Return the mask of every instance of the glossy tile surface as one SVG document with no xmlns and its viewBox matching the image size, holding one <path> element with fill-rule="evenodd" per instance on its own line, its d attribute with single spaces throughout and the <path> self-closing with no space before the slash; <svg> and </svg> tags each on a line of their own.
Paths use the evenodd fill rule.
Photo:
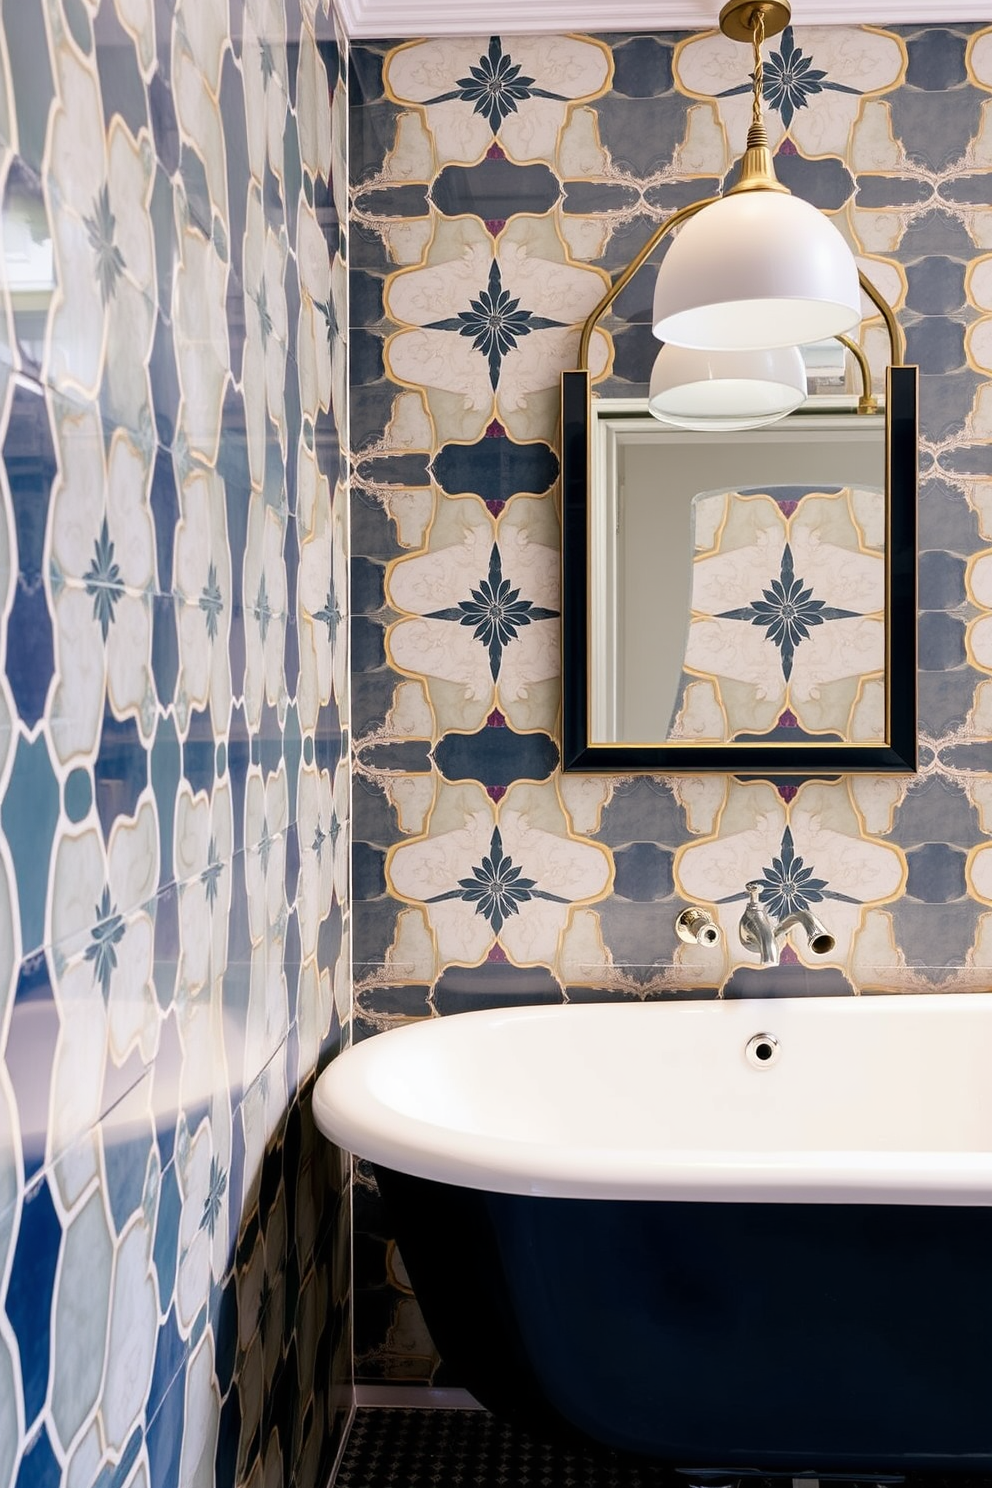
<svg viewBox="0 0 992 1488">
<path fill-rule="evenodd" d="M 310 1122 L 309 1087 L 348 1022 L 348 745 L 344 471 L 346 50 L 327 0 L 6 0 L 0 12 L 0 645 L 0 1485 L 317 1483 L 325 1479 L 341 1432 L 348 1361 L 348 1233 L 342 1179 Z"/>
</svg>

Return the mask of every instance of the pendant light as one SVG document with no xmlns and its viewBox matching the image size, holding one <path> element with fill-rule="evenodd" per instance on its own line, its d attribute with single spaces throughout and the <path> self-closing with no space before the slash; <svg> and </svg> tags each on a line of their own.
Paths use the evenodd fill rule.
<svg viewBox="0 0 992 1488">
<path fill-rule="evenodd" d="M 732 39 L 752 41 L 754 56 L 752 121 L 738 181 L 722 197 L 712 201 L 687 220 L 671 244 L 659 270 L 654 298 L 653 331 L 662 341 L 705 351 L 789 347 L 845 333 L 862 320 L 858 269 L 850 249 L 839 231 L 817 208 L 794 196 L 776 178 L 761 109 L 763 73 L 761 46 L 765 37 L 782 30 L 792 15 L 786 0 L 730 0 L 720 14 L 720 29 Z"/>
<path fill-rule="evenodd" d="M 649 411 L 662 422 L 690 430 L 730 431 L 758 427 L 775 421 L 796 409 L 807 397 L 806 369 L 803 356 L 797 347 L 727 352 L 700 351 L 669 344 L 662 346 L 652 369 L 648 402 Z"/>
</svg>

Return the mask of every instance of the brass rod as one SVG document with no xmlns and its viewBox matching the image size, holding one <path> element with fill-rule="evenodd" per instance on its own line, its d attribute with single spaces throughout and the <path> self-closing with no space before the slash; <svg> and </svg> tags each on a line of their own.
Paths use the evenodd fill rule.
<svg viewBox="0 0 992 1488">
<path fill-rule="evenodd" d="M 859 366 L 862 386 L 862 392 L 858 406 L 858 413 L 875 413 L 878 408 L 877 400 L 872 393 L 870 364 L 862 346 L 844 334 L 840 334 L 835 337 L 855 358 Z"/>
<path fill-rule="evenodd" d="M 578 352 L 577 371 L 587 371 L 590 340 L 592 333 L 601 317 L 666 235 L 705 207 L 721 199 L 716 196 L 703 199 L 678 210 L 655 230 L 638 253 L 617 279 L 608 289 L 587 318 L 582 329 Z"/>
<path fill-rule="evenodd" d="M 904 340 L 893 311 L 886 301 L 865 274 L 859 270 L 859 280 L 861 288 L 881 314 L 886 327 L 890 344 L 890 365 L 899 366 L 904 365 Z"/>
</svg>

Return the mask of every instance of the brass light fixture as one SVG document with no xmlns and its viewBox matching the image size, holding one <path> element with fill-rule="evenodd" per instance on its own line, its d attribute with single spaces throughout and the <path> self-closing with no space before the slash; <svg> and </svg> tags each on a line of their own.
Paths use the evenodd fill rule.
<svg viewBox="0 0 992 1488">
<path fill-rule="evenodd" d="M 857 267 L 850 249 L 835 226 L 816 208 L 791 194 L 776 178 L 762 111 L 763 70 L 761 47 L 765 37 L 782 29 L 790 18 L 790 6 L 778 0 L 734 0 L 721 11 L 720 26 L 730 36 L 750 35 L 754 55 L 752 117 L 738 181 L 717 201 L 698 213 L 673 243 L 659 271 L 654 304 L 654 334 L 664 341 L 704 349 L 746 349 L 796 345 L 847 332 L 861 321 L 861 305 Z"/>
<path fill-rule="evenodd" d="M 771 422 L 794 410 L 806 397 L 805 369 L 798 346 L 838 337 L 858 361 L 863 386 L 859 412 L 874 412 L 868 365 L 861 348 L 846 335 L 862 321 L 862 291 L 881 313 L 887 329 L 893 366 L 902 363 L 902 340 L 890 307 L 858 268 L 850 248 L 834 224 L 815 207 L 791 194 L 777 179 L 762 113 L 763 65 L 760 50 L 765 39 L 782 31 L 792 18 L 789 0 L 728 0 L 720 14 L 720 30 L 731 39 L 751 42 L 754 53 L 752 119 L 737 181 L 721 196 L 707 198 L 677 211 L 658 228 L 597 305 L 583 327 L 579 351 L 579 370 L 587 370 L 590 337 L 599 319 L 661 241 L 679 228 L 659 269 L 654 298 L 653 333 L 664 342 L 653 371 L 648 406 L 660 420 L 688 428 L 739 429 Z"/>
</svg>

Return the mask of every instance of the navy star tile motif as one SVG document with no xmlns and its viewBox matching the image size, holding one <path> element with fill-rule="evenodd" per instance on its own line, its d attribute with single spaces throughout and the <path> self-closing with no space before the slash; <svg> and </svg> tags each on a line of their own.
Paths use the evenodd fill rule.
<svg viewBox="0 0 992 1488">
<path fill-rule="evenodd" d="M 115 294 L 118 280 L 125 269 L 125 260 L 115 241 L 116 229 L 116 218 L 110 207 L 109 187 L 105 182 L 94 200 L 91 214 L 83 218 L 88 240 L 96 258 L 96 274 L 105 308 Z"/>
<path fill-rule="evenodd" d="M 436 104 L 458 99 L 473 104 L 473 112 L 485 115 L 495 135 L 505 118 L 517 110 L 517 103 L 534 97 L 564 101 L 564 96 L 534 86 L 536 79 L 521 74 L 521 64 L 513 63 L 511 56 L 503 51 L 500 36 L 491 36 L 487 54 L 481 55 L 477 66 L 470 67 L 470 75 L 457 80 L 455 89 L 426 100 L 426 104 Z"/>
<path fill-rule="evenodd" d="M 203 587 L 198 603 L 200 609 L 205 615 L 207 633 L 211 640 L 217 639 L 219 618 L 224 607 L 215 564 L 211 562 L 209 566 L 207 584 Z"/>
<path fill-rule="evenodd" d="M 104 886 L 100 902 L 95 908 L 96 922 L 90 932 L 90 943 L 85 950 L 85 960 L 93 963 L 95 980 L 100 984 L 104 1002 L 108 1002 L 112 975 L 118 964 L 115 948 L 126 932 L 123 918 L 112 903 L 109 887 Z"/>
<path fill-rule="evenodd" d="M 814 905 L 826 900 L 851 904 L 863 903 L 861 899 L 830 889 L 828 880 L 817 877 L 813 866 L 807 866 L 802 855 L 796 854 L 793 833 L 787 824 L 783 831 L 779 852 L 754 880 L 761 885 L 759 899 L 776 921 L 796 911 L 809 910 Z M 724 903 L 746 900 L 749 895 L 743 890 L 717 902 Z"/>
<path fill-rule="evenodd" d="M 470 301 L 470 309 L 439 321 L 428 323 L 427 328 L 452 331 L 473 339 L 473 349 L 481 351 L 488 359 L 491 387 L 496 390 L 504 357 L 515 348 L 519 340 L 536 330 L 562 327 L 565 323 L 535 315 L 530 310 L 520 309 L 520 298 L 513 298 L 503 286 L 498 262 L 494 260 L 490 271 L 487 289 L 480 291 L 479 296 Z"/>
<path fill-rule="evenodd" d="M 498 679 L 504 648 L 517 636 L 519 630 L 535 621 L 557 618 L 559 611 L 534 605 L 530 600 L 520 600 L 520 588 L 512 588 L 509 580 L 503 577 L 498 545 L 494 543 L 491 551 L 488 575 L 471 594 L 471 599 L 462 601 L 456 606 L 429 613 L 425 618 L 446 620 L 474 627 L 474 637 L 487 647 L 493 681 Z"/>
<path fill-rule="evenodd" d="M 763 98 L 768 107 L 778 112 L 786 129 L 790 126 L 795 113 L 800 109 L 807 107 L 811 97 L 824 91 L 832 91 L 860 96 L 861 90 L 829 80 L 825 70 L 812 67 L 812 57 L 806 54 L 796 45 L 792 25 L 785 28 L 780 49 L 771 53 L 763 65 Z M 716 97 L 728 97 L 751 92 L 753 85 L 753 73 L 750 81 L 719 93 Z"/>
<path fill-rule="evenodd" d="M 764 867 L 758 881 L 761 885 L 760 900 L 777 920 L 794 912 L 810 909 L 812 905 L 827 900 L 858 905 L 864 900 L 829 888 L 829 881 L 815 876 L 813 867 L 807 867 L 802 856 L 796 853 L 791 827 L 786 826 L 782 835 L 780 851 L 769 866 Z"/>
<path fill-rule="evenodd" d="M 212 908 L 216 902 L 219 891 L 219 881 L 224 869 L 224 865 L 218 854 L 215 837 L 211 836 L 209 842 L 207 867 L 201 872 L 200 880 L 204 887 L 208 905 Z"/>
<path fill-rule="evenodd" d="M 494 826 L 489 851 L 480 865 L 472 866 L 472 877 L 459 879 L 459 887 L 428 899 L 427 904 L 457 899 L 474 904 L 476 913 L 485 916 L 497 937 L 508 917 L 519 912 L 520 904 L 538 899 L 558 903 L 569 902 L 562 897 L 537 888 L 535 879 L 522 876 L 522 871 L 503 850 L 500 829 Z"/>
<path fill-rule="evenodd" d="M 212 1239 L 222 1210 L 224 1196 L 227 1186 L 227 1175 L 215 1155 L 211 1157 L 207 1193 L 204 1202 L 198 1228 L 207 1231 Z"/>
<path fill-rule="evenodd" d="M 109 536 L 108 523 L 105 515 L 99 537 L 94 544 L 94 556 L 84 576 L 86 591 L 93 601 L 94 616 L 99 622 L 104 642 L 115 617 L 115 607 L 125 590 L 119 567 L 114 560 L 114 544 Z"/>
<path fill-rule="evenodd" d="M 334 645 L 343 617 L 331 586 L 328 590 L 327 598 L 321 609 L 315 612 L 313 618 L 326 624 L 329 642 Z"/>
<path fill-rule="evenodd" d="M 763 597 L 746 606 L 723 612 L 717 618 L 746 621 L 766 628 L 766 638 L 772 641 L 779 650 L 783 675 L 786 681 L 790 680 L 796 647 L 809 636 L 810 629 L 831 620 L 857 617 L 858 612 L 827 606 L 824 601 L 812 598 L 812 588 L 794 575 L 794 562 L 790 545 L 784 547 L 779 579 L 772 580 L 770 588 L 763 590 Z"/>
</svg>

